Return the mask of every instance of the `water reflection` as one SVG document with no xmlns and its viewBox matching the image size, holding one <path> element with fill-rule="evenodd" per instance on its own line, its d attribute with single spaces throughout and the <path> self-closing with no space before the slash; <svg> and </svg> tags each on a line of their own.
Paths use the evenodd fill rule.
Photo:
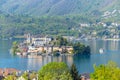
<svg viewBox="0 0 120 80">
<path fill-rule="evenodd" d="M 27 69 L 30 70 L 38 70 L 42 65 L 42 57 L 39 59 L 30 59 L 29 57 L 27 64 Z"/>
<path fill-rule="evenodd" d="M 50 62 L 64 62 L 68 64 L 68 66 L 71 66 L 73 62 L 73 56 L 62 56 L 64 55 L 58 57 L 50 56 L 42 56 L 38 59 L 35 59 L 29 58 L 27 64 L 27 69 L 32 70 L 36 70 L 40 69 L 43 65 L 45 65 Z"/>
<path fill-rule="evenodd" d="M 92 40 L 88 41 L 87 42 L 85 41 L 81 41 L 79 42 L 83 43 L 87 45 L 90 45 L 92 53 L 92 54 L 96 53 L 94 54 L 98 53 L 97 54 L 99 53 L 99 49 L 102 48 L 107 51 L 118 51 L 120 48 L 120 41 L 114 40 Z"/>
<path fill-rule="evenodd" d="M 88 66 L 89 66 L 91 65 L 87 63 L 90 63 L 90 55 L 85 55 L 87 56 L 83 55 L 70 56 L 66 55 L 68 56 L 61 56 L 57 57 L 49 56 L 43 56 L 42 58 L 42 55 L 40 59 L 28 59 L 27 67 L 28 65 L 27 69 L 32 70 L 38 70 L 44 65 L 50 62 L 65 62 L 69 67 L 74 63 L 77 67 L 80 72 L 83 72 L 86 68 L 86 73 L 88 69 L 89 70 Z M 83 70 L 81 70 L 82 68 Z M 83 68 L 84 66 L 84 69 Z"/>
<path fill-rule="evenodd" d="M 91 70 L 90 67 L 91 66 L 92 67 L 91 63 L 90 65 L 91 61 L 90 62 L 91 55 L 77 55 L 73 57 L 73 61 L 75 62 L 73 62 L 76 66 L 79 71 L 79 73 L 86 72 L 89 70 Z"/>
<path fill-rule="evenodd" d="M 44 65 L 50 62 L 63 62 L 67 63 L 68 66 L 71 66 L 73 62 L 76 66 L 78 69 L 80 73 L 87 72 L 92 72 L 93 70 L 93 64 L 99 65 L 101 64 L 105 64 L 109 61 L 111 60 L 115 62 L 120 66 L 119 60 L 120 56 L 120 41 L 105 41 L 101 40 L 81 41 L 79 42 L 86 44 L 86 45 L 90 45 L 91 49 L 92 53 L 91 51 L 92 54 L 88 56 L 81 55 L 73 56 L 62 56 L 58 57 L 48 56 L 44 56 L 37 59 L 32 59 L 22 58 L 15 56 L 14 57 L 11 55 L 10 54 L 8 50 L 9 50 L 13 41 L 5 41 L 1 40 L 0 43 L 1 44 L 0 49 L 0 68 L 14 68 L 22 70 L 38 70 Z M 105 50 L 105 54 L 99 54 L 99 49 L 102 48 Z"/>
</svg>

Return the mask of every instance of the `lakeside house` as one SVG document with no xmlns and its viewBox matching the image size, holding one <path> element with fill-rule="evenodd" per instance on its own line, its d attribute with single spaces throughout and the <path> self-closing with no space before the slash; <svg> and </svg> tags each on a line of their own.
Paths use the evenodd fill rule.
<svg viewBox="0 0 120 80">
<path fill-rule="evenodd" d="M 16 73 L 16 74 L 19 73 L 19 70 L 12 68 L 3 68 L 5 69 L 0 68 L 0 80 L 1 80 L 9 75 L 12 75 Z"/>
<path fill-rule="evenodd" d="M 52 39 L 49 37 L 33 37 L 32 39 L 32 43 L 36 46 L 43 46 L 47 44 L 49 44 L 49 43 Z"/>
<path fill-rule="evenodd" d="M 52 38 L 47 36 L 39 35 L 32 36 L 34 35 L 31 36 L 29 33 L 26 38 L 27 38 L 26 41 L 26 43 L 31 44 L 33 44 L 35 46 L 43 46 L 49 44 L 50 41 L 52 41 Z"/>
<path fill-rule="evenodd" d="M 81 80 L 90 80 L 90 74 L 88 73 L 85 73 L 81 74 Z"/>
<path fill-rule="evenodd" d="M 46 52 L 47 53 L 51 53 L 55 51 L 57 51 L 61 53 L 66 50 L 68 53 L 72 53 L 73 49 L 73 47 L 71 46 L 60 46 L 62 47 L 54 46 L 42 46 L 36 47 L 32 46 L 34 47 L 30 46 L 29 45 L 28 53 L 40 53 L 38 52 L 42 53 Z"/>
<path fill-rule="evenodd" d="M 28 71 L 30 70 L 24 71 L 18 70 L 14 68 L 2 68 L 4 69 L 0 68 L 0 80 L 5 80 L 3 79 L 7 80 L 8 80 L 8 75 L 9 76 L 13 76 L 13 74 L 16 78 L 13 80 L 26 80 L 22 75 L 25 73 L 29 74 L 27 76 L 29 80 L 38 80 L 37 73 L 34 71 Z M 30 79 L 30 77 L 33 72 L 34 73 L 34 77 L 33 75 Z M 6 78 L 7 78 L 7 79 L 6 79 Z"/>
</svg>

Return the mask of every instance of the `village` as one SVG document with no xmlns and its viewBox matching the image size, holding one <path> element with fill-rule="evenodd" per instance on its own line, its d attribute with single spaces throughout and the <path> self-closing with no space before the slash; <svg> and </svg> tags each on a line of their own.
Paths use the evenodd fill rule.
<svg viewBox="0 0 120 80">
<path fill-rule="evenodd" d="M 38 73 L 35 71 L 31 71 L 27 70 L 25 71 L 19 70 L 12 68 L 3 68 L 5 69 L 0 68 L 0 80 L 14 80 L 12 79 L 17 80 L 38 80 Z M 81 74 L 81 78 L 80 76 L 81 80 L 90 80 L 90 74 L 88 73 L 85 73 Z"/>
<path fill-rule="evenodd" d="M 39 55 L 45 55 L 43 56 L 50 55 L 57 55 L 55 56 L 60 55 L 64 55 L 64 54 L 68 55 L 72 55 L 73 53 L 73 46 L 71 45 L 65 45 L 67 44 L 67 40 L 64 38 L 60 38 L 63 40 L 62 45 L 57 39 L 46 36 L 36 35 L 35 36 L 28 34 L 25 35 L 26 39 L 27 40 L 25 40 L 21 43 L 18 45 L 18 49 L 20 49 L 16 51 L 16 53 L 17 55 L 26 56 L 29 58 L 35 58 L 37 57 L 38 59 Z M 66 40 L 66 44 L 65 42 Z"/>
</svg>

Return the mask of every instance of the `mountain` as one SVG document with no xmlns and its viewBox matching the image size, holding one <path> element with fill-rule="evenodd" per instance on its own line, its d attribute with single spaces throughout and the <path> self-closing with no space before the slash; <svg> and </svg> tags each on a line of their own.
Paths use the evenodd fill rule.
<svg viewBox="0 0 120 80">
<path fill-rule="evenodd" d="M 8 37 L 12 37 L 18 35 L 23 35 L 27 33 L 36 34 L 43 34 L 48 35 L 48 34 L 53 36 L 60 35 L 80 36 L 83 34 L 90 34 L 94 31 L 98 32 L 97 35 L 100 35 L 109 31 L 103 31 L 107 29 L 103 27 L 100 26 L 102 25 L 95 25 L 93 24 L 102 23 L 111 23 L 113 22 L 120 23 L 120 18 L 119 20 L 120 14 L 119 16 L 120 12 L 120 0 L 16 0 L 0 0 L 0 38 Z M 81 24 L 86 24 L 91 25 L 93 26 L 82 28 L 80 26 Z"/>
<path fill-rule="evenodd" d="M 19 14 L 23 14 L 38 15 L 45 15 L 43 14 L 50 15 L 57 15 L 72 14 L 76 14 L 95 11 L 97 10 L 98 11 L 103 11 L 112 9 L 117 8 L 119 8 L 120 0 L 16 0 L 18 1 L 14 0 L 0 0 L 0 10 L 5 12 Z"/>
</svg>

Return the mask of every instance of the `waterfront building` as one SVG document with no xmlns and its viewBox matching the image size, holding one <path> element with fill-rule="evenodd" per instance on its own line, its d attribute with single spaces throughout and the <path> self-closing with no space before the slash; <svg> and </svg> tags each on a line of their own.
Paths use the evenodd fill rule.
<svg viewBox="0 0 120 80">
<path fill-rule="evenodd" d="M 36 46 L 43 46 L 49 44 L 49 43 L 52 39 L 48 37 L 36 37 L 38 38 L 34 37 L 32 39 L 32 43 Z"/>
<path fill-rule="evenodd" d="M 19 71 L 19 70 L 12 68 L 3 68 L 5 69 L 0 69 L 0 76 L 7 77 L 5 76 L 11 75 L 15 73 L 18 73 Z"/>
<path fill-rule="evenodd" d="M 38 52 L 43 53 L 51 53 L 55 51 L 60 51 L 58 52 L 63 53 L 65 51 L 69 52 L 67 53 L 72 53 L 73 51 L 73 47 L 71 46 L 64 46 L 60 47 L 56 46 L 46 46 L 32 47 L 33 46 L 29 47 L 28 53 L 40 53 Z"/>
<path fill-rule="evenodd" d="M 50 37 L 45 36 L 41 35 L 34 35 L 36 36 L 32 35 L 32 36 L 29 34 L 27 34 L 26 41 L 26 43 L 31 44 L 33 44 L 35 46 L 43 46 L 49 44 L 50 41 L 52 41 L 52 38 Z"/>
</svg>

